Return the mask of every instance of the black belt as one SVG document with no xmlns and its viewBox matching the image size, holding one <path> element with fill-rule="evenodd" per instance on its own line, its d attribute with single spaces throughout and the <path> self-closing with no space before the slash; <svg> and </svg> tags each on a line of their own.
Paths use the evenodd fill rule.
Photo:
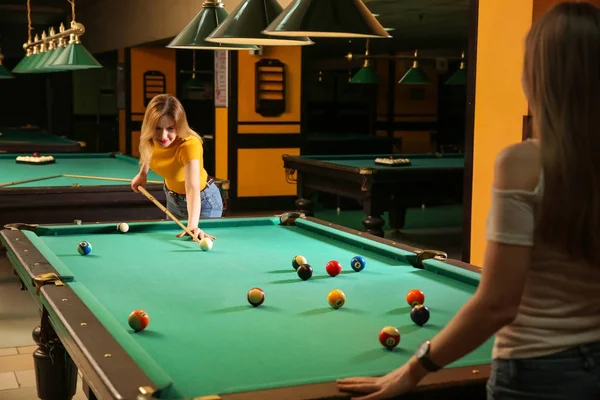
<svg viewBox="0 0 600 400">
<path fill-rule="evenodd" d="M 167 194 L 173 198 L 185 199 L 185 195 L 182 195 L 169 189 L 165 183 L 165 189 L 166 187 Z M 205 191 L 210 185 L 214 183 L 214 179 L 213 178 L 209 178 L 206 183 L 205 188 L 201 190 L 201 192 Z"/>
</svg>

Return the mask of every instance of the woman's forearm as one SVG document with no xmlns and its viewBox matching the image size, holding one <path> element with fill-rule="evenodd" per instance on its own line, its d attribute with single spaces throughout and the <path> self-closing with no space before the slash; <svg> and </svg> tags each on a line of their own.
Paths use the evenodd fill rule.
<svg viewBox="0 0 600 400">
<path fill-rule="evenodd" d="M 149 171 L 149 165 L 147 164 L 143 164 L 145 165 L 142 165 L 140 169 L 140 173 L 144 175 L 147 175 Z"/>
<path fill-rule="evenodd" d="M 502 327 L 513 319 L 514 315 L 499 308 L 494 307 L 480 295 L 476 295 L 467 301 L 455 316 L 431 341 L 429 357 L 434 363 L 442 367 L 447 365 L 463 357 L 480 346 L 496 333 Z M 412 357 L 410 361 L 410 368 L 424 377 L 427 373 L 416 358 Z"/>
<path fill-rule="evenodd" d="M 186 196 L 188 212 L 188 228 L 194 228 L 198 227 L 199 220 L 201 211 L 201 197 L 199 188 L 191 188 L 188 190 L 186 190 Z"/>
</svg>

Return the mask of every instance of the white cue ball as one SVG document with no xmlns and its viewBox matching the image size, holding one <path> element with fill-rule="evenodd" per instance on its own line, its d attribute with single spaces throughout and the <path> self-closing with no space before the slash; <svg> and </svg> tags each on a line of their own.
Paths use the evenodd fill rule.
<svg viewBox="0 0 600 400">
<path fill-rule="evenodd" d="M 207 251 L 213 248 L 213 241 L 209 238 L 206 237 L 200 240 L 200 246 L 203 251 Z"/>
<path fill-rule="evenodd" d="M 129 225 L 126 223 L 119 223 L 117 227 L 117 228 L 120 232 L 125 233 L 129 231 Z"/>
</svg>

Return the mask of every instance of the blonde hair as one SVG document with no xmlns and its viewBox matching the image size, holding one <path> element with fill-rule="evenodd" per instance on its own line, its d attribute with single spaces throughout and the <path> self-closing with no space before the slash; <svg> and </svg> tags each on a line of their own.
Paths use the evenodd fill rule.
<svg viewBox="0 0 600 400">
<path fill-rule="evenodd" d="M 176 97 L 169 94 L 161 94 L 154 97 L 147 106 L 141 129 L 139 149 L 140 156 L 139 165 L 149 165 L 151 158 L 154 146 L 153 140 L 157 124 L 161 117 L 167 115 L 174 119 L 176 132 L 179 137 L 185 138 L 192 134 L 202 140 L 201 136 L 189 127 L 185 111 L 181 103 Z"/>
<path fill-rule="evenodd" d="M 575 260 L 600 266 L 600 162 L 599 152 L 600 148 L 600 9 L 586 2 L 567 2 L 559 4 L 541 18 L 527 36 L 523 75 L 523 86 L 530 105 L 534 135 L 540 138 L 542 163 L 545 188 L 543 197 L 539 206 L 537 236 L 546 245 L 564 252 Z"/>
</svg>

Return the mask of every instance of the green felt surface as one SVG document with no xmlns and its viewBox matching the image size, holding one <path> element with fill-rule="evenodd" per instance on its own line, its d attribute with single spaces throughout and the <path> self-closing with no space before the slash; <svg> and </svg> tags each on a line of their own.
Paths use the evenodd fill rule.
<svg viewBox="0 0 600 400">
<path fill-rule="evenodd" d="M 19 130 L 1 129 L 0 127 L 0 144 L 3 142 L 33 142 L 42 144 L 65 143 L 73 143 L 74 141 L 70 139 L 46 133 L 42 131 L 32 130 Z"/>
<path fill-rule="evenodd" d="M 209 220 L 203 223 L 203 228 L 218 238 L 211 252 L 202 252 L 194 242 L 176 238 L 179 228 L 172 222 L 134 223 L 127 234 L 118 233 L 115 226 L 100 224 L 43 228 L 25 234 L 54 256 L 51 260 L 60 273 L 73 277 L 71 286 L 151 378 L 162 384 L 172 379 L 171 391 L 163 393 L 164 398 L 206 395 L 323 382 L 346 376 L 383 374 L 399 366 L 409 358 L 420 343 L 436 334 L 475 291 L 479 275 L 466 271 L 455 275 L 453 267 L 432 260 L 424 270 L 415 269 L 406 262 L 413 254 L 300 219 L 295 226 L 279 226 L 277 218 Z M 406 293 L 413 288 L 424 290 L 432 318 L 426 326 L 418 327 L 410 319 Z M 399 328 L 403 340 L 394 351 L 385 350 L 378 342 L 378 331 L 388 324 Z M 127 325 L 128 314 L 137 307 L 147 311 L 152 322 L 144 332 L 134 333 Z M 453 365 L 457 366 L 490 363 L 492 340 Z M 301 282 L 291 265 L 292 257 L 303 254 L 314 268 L 313 279 Z M 348 300 L 343 308 L 334 311 L 327 303 L 327 294 L 335 288 L 344 291 Z M 266 292 L 266 302 L 255 309 L 247 303 L 246 294 L 252 287 L 260 287 Z M 345 270 L 334 279 L 325 273 L 325 264 L 332 259 L 339 260 Z M 358 273 L 351 270 L 349 263 L 353 255 L 363 255 L 367 261 L 366 269 Z M 76 245 L 82 240 L 89 240 L 94 248 L 90 256 L 79 256 Z"/>
<path fill-rule="evenodd" d="M 359 168 L 392 169 L 401 171 L 407 169 L 454 168 L 464 168 L 464 156 L 457 154 L 447 154 L 437 157 L 432 155 L 422 154 L 395 154 L 395 158 L 407 158 L 411 160 L 411 166 L 387 166 L 374 163 L 376 158 L 384 157 L 386 158 L 390 156 L 389 154 L 382 154 L 378 155 L 353 155 L 331 156 L 302 156 L 302 158 L 310 159 L 348 167 Z"/>
<path fill-rule="evenodd" d="M 66 174 L 71 175 L 96 176 L 114 178 L 132 179 L 139 171 L 138 160 L 132 157 L 117 154 L 114 158 L 110 154 L 100 153 L 87 153 L 83 154 L 52 154 L 56 161 L 54 164 L 35 165 L 16 163 L 16 156 L 27 154 L 0 154 L 0 183 L 20 181 Z M 84 186 L 107 185 L 128 185 L 129 182 L 89 179 L 62 177 L 41 180 L 8 186 L 7 188 L 41 187 L 52 186 L 70 186 L 77 184 Z M 148 174 L 148 180 L 162 181 L 161 177 L 151 171 Z"/>
</svg>

